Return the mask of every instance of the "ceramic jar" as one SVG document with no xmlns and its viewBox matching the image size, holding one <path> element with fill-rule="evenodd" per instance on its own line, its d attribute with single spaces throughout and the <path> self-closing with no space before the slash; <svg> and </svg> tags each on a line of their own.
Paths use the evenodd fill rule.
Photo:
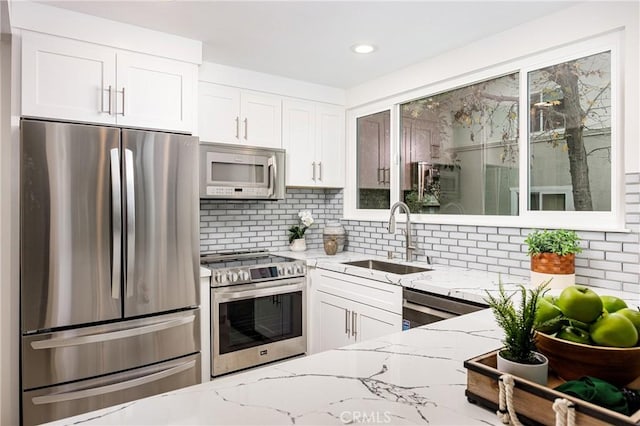
<svg viewBox="0 0 640 426">
<path fill-rule="evenodd" d="M 337 240 L 335 236 L 331 236 L 324 240 L 324 250 L 327 255 L 335 255 L 337 251 L 338 245 Z"/>
<path fill-rule="evenodd" d="M 323 230 L 323 244 L 325 244 L 332 239 L 336 239 L 335 240 L 337 244 L 337 248 L 336 252 L 343 252 L 346 239 L 346 233 L 345 229 L 340 222 L 328 222 L 325 226 Z"/>
</svg>

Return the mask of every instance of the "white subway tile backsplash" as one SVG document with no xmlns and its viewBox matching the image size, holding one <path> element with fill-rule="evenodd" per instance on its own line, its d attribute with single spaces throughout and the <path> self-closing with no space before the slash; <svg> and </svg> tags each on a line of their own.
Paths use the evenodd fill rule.
<svg viewBox="0 0 640 426">
<path fill-rule="evenodd" d="M 322 248 L 322 229 L 327 221 L 340 220 L 347 231 L 346 250 L 384 257 L 392 249 L 396 259 L 404 258 L 404 223 L 398 223 L 396 235 L 389 235 L 386 222 L 341 220 L 343 213 L 343 192 L 336 189 L 295 189 L 287 189 L 287 199 L 276 202 L 246 201 L 241 202 L 201 200 L 200 209 L 201 252 L 257 249 L 284 249 L 288 247 L 288 228 L 298 222 L 297 212 L 310 209 L 316 222 L 306 233 L 307 247 Z M 423 260 L 430 255 L 434 264 L 446 265 L 498 272 L 523 277 L 529 277 L 530 260 L 526 253 L 524 240 L 531 229 L 487 226 L 448 225 L 415 223 L 412 227 L 412 237 L 419 251 L 417 258 Z M 626 226 L 631 232 L 613 232 L 579 231 L 584 251 L 576 257 L 576 276 L 578 282 L 592 286 L 629 291 L 640 293 L 640 267 L 638 263 L 640 255 L 640 173 L 626 174 L 625 200 L 626 204 Z"/>
</svg>

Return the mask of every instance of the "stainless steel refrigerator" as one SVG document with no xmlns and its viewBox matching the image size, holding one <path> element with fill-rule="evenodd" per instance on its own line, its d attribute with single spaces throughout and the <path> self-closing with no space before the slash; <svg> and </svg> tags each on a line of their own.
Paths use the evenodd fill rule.
<svg viewBox="0 0 640 426">
<path fill-rule="evenodd" d="M 200 379 L 199 298 L 199 259 L 198 138 L 167 133 L 22 119 L 21 127 L 21 364 L 22 420 L 26 426 L 65 417 L 198 383 Z"/>
</svg>

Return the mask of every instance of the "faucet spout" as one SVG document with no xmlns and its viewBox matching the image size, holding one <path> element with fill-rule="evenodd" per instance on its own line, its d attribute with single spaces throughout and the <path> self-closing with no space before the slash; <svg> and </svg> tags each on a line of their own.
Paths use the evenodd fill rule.
<svg viewBox="0 0 640 426">
<path fill-rule="evenodd" d="M 404 202 L 398 201 L 391 208 L 390 213 L 390 217 L 388 223 L 388 229 L 389 233 L 394 234 L 396 222 L 395 217 L 396 210 L 401 209 L 406 213 L 407 217 L 405 233 L 406 240 L 405 245 L 405 261 L 412 261 L 412 251 L 416 249 L 411 240 L 411 229 L 410 210 L 408 206 Z"/>
</svg>

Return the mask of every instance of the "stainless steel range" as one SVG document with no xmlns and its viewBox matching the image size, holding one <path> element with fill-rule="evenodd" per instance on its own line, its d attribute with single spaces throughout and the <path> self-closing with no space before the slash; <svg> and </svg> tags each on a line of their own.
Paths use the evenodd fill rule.
<svg viewBox="0 0 640 426">
<path fill-rule="evenodd" d="M 201 258 L 201 265 L 212 269 L 211 290 L 211 366 L 212 376 L 217 376 L 242 369 L 305 353 L 307 348 L 306 335 L 306 268 L 304 262 L 263 252 L 204 254 Z"/>
</svg>

